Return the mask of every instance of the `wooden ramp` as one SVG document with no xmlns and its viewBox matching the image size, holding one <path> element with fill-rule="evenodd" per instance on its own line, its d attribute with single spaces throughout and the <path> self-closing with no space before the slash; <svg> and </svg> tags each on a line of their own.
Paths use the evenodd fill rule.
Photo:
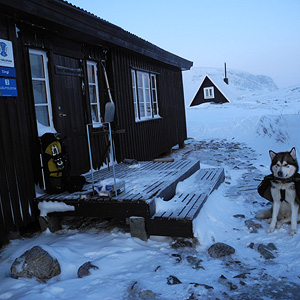
<svg viewBox="0 0 300 300">
<path fill-rule="evenodd" d="M 171 236 L 176 237 L 193 237 L 193 221 L 199 213 L 210 193 L 220 185 L 224 180 L 224 170 L 221 168 L 216 168 L 214 169 L 202 169 L 198 171 L 195 177 L 194 186 L 198 191 L 197 193 L 188 193 L 188 192 L 176 194 L 169 202 L 169 208 L 157 212 L 149 219 L 146 222 L 147 233 L 150 235 Z"/>
<path fill-rule="evenodd" d="M 127 218 L 133 216 L 138 216 L 147 219 L 156 213 L 155 202 L 155 197 L 161 197 L 166 200 L 170 199 L 174 196 L 177 183 L 187 178 L 200 169 L 200 161 L 195 161 L 181 160 L 173 162 L 161 162 L 157 163 L 151 162 L 140 162 L 135 165 L 130 165 L 122 163 L 115 166 L 116 178 L 126 182 L 125 191 L 116 197 L 111 198 L 95 195 L 86 199 L 83 197 L 84 193 L 71 193 L 66 192 L 61 194 L 53 195 L 46 194 L 36 198 L 36 202 L 49 201 L 58 201 L 74 207 L 74 211 L 64 212 L 64 215 L 84 216 L 93 217 L 105 217 Z M 113 178 L 113 173 L 112 168 L 104 169 L 94 172 L 94 181 L 97 182 L 109 178 Z M 92 190 L 92 185 L 88 184 L 83 189 L 87 191 Z M 91 175 L 86 175 L 87 182 L 91 182 Z"/>
</svg>

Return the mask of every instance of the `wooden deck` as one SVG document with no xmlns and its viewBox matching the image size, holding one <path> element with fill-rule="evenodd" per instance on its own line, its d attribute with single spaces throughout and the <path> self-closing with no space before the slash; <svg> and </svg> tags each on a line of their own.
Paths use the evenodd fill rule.
<svg viewBox="0 0 300 300">
<path fill-rule="evenodd" d="M 125 180 L 125 191 L 112 198 L 99 196 L 97 193 L 87 198 L 83 197 L 86 191 L 91 191 L 93 185 L 87 184 L 82 193 L 75 193 L 71 194 L 66 192 L 61 194 L 53 195 L 46 194 L 37 198 L 36 202 L 49 201 L 59 201 L 74 207 L 74 211 L 59 213 L 57 214 L 93 217 L 114 217 L 119 218 L 142 217 L 144 220 L 145 229 L 148 235 L 155 235 L 181 237 L 193 237 L 193 221 L 205 203 L 210 193 L 220 185 L 224 180 L 224 171 L 222 168 L 208 169 L 200 169 L 200 161 L 192 161 L 182 160 L 173 162 L 140 162 L 136 165 L 129 165 L 122 163 L 115 166 L 116 179 Z M 194 177 L 194 186 L 198 192 L 175 194 L 177 183 L 186 179 L 195 173 L 197 172 Z M 94 179 L 96 182 L 113 177 L 112 169 L 104 169 L 94 172 Z M 168 202 L 168 209 L 163 211 L 157 211 L 155 199 L 159 197 Z M 91 182 L 91 175 L 86 175 L 87 182 Z"/>
<path fill-rule="evenodd" d="M 140 162 L 135 165 L 130 165 L 122 163 L 115 166 L 116 179 L 125 180 L 125 191 L 117 196 L 112 198 L 99 196 L 95 194 L 89 198 L 85 199 L 81 196 L 86 192 L 92 190 L 92 184 L 85 185 L 83 193 L 71 193 L 65 192 L 60 194 L 52 195 L 46 194 L 37 198 L 36 201 L 60 201 L 75 207 L 76 210 L 64 213 L 70 215 L 96 217 L 108 217 L 127 218 L 131 216 L 138 216 L 148 218 L 155 214 L 156 210 L 154 197 L 160 197 L 166 200 L 170 199 L 174 196 L 177 183 L 187 178 L 197 171 L 200 167 L 199 161 L 194 161 L 183 160 L 179 161 L 163 163 L 145 162 Z M 109 178 L 113 178 L 113 171 L 106 168 L 98 171 L 94 172 L 94 181 L 97 182 Z M 91 182 L 91 175 L 86 175 L 87 182 Z"/>
</svg>

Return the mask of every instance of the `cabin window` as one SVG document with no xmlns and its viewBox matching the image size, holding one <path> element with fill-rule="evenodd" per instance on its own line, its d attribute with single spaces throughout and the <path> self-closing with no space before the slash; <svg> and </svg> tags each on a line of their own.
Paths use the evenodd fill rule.
<svg viewBox="0 0 300 300">
<path fill-rule="evenodd" d="M 136 121 L 145 120 L 154 118 L 159 117 L 159 113 L 157 91 L 157 78 L 156 74 L 151 73 L 132 69 L 131 71 L 132 77 L 133 99 L 134 103 L 135 117 Z"/>
<path fill-rule="evenodd" d="M 97 62 L 87 61 L 88 84 L 89 86 L 89 95 L 91 112 L 92 122 L 95 123 L 100 123 L 101 121 L 100 106 L 99 94 L 99 90 L 97 72 Z"/>
<path fill-rule="evenodd" d="M 204 99 L 213 99 L 214 97 L 214 87 L 207 87 L 203 89 L 204 91 Z"/>
<path fill-rule="evenodd" d="M 50 88 L 49 83 L 49 78 L 47 64 L 48 60 L 46 52 L 37 50 L 30 49 L 29 51 L 31 72 L 32 79 L 33 95 L 34 99 L 37 122 L 45 126 L 53 127 L 53 122 L 51 104 Z"/>
</svg>

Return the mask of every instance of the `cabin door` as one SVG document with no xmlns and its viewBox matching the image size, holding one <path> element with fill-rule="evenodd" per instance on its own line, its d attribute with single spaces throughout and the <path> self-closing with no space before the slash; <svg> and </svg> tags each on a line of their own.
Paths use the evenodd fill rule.
<svg viewBox="0 0 300 300">
<path fill-rule="evenodd" d="M 72 58 L 54 54 L 53 56 L 54 74 L 54 89 L 55 101 L 53 104 L 53 112 L 55 120 L 55 128 L 60 133 L 64 139 L 64 143 L 67 148 L 67 152 L 70 161 L 72 174 L 78 174 L 86 172 L 90 169 L 86 135 L 85 118 L 85 107 L 82 86 L 83 88 L 83 74 L 82 65 L 79 59 Z"/>
</svg>

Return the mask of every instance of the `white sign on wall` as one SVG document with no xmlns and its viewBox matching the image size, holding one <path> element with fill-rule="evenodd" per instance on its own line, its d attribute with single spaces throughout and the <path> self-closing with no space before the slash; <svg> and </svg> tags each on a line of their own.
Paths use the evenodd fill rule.
<svg viewBox="0 0 300 300">
<path fill-rule="evenodd" d="M 7 40 L 0 39 L 0 66 L 9 67 L 14 67 L 14 62 L 13 51 L 12 42 Z"/>
</svg>

